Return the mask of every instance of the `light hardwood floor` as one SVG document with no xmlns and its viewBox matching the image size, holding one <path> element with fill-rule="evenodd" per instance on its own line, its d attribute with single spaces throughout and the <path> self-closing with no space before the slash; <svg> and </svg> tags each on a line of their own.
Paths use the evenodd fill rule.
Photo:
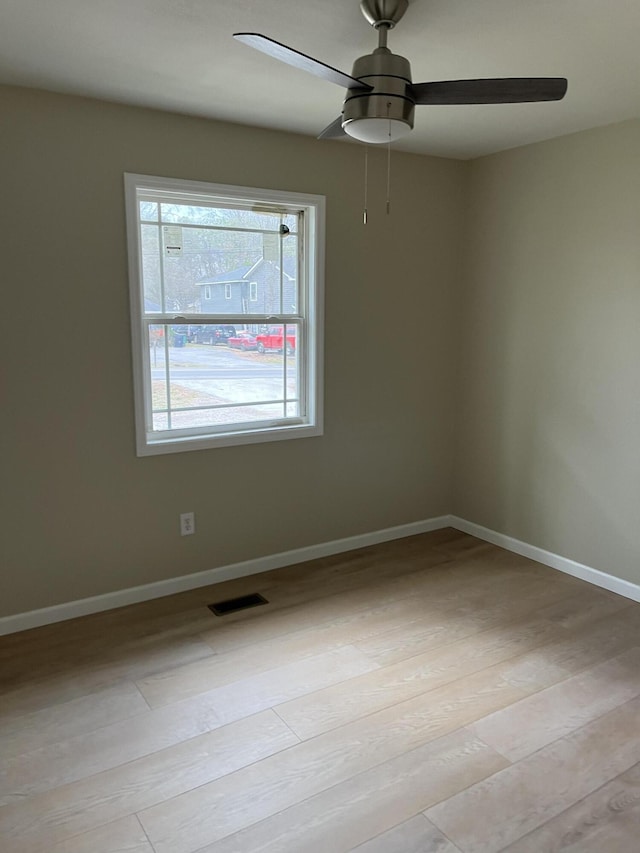
<svg viewBox="0 0 640 853">
<path fill-rule="evenodd" d="M 0 639 L 0 849 L 5 853 L 395 853 L 553 853 L 634 853 L 640 849 L 640 605 L 454 531 L 444 530 L 30 631 Z M 267 596 L 269 605 L 218 618 L 207 609 L 207 603 L 255 591 Z"/>
</svg>

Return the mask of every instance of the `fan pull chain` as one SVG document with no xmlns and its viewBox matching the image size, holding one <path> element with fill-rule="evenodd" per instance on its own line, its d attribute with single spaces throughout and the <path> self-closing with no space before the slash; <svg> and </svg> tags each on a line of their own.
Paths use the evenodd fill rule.
<svg viewBox="0 0 640 853">
<path fill-rule="evenodd" d="M 391 124 L 389 114 L 391 104 L 388 101 L 387 106 L 387 115 L 389 123 L 389 132 L 388 130 L 389 139 L 387 145 L 387 186 L 386 209 L 387 216 L 390 214 L 390 199 L 391 177 Z"/>
<path fill-rule="evenodd" d="M 365 143 L 364 150 L 365 148 L 364 169 L 364 199 L 363 220 L 363 224 L 367 226 L 368 216 L 368 211 L 367 207 L 368 203 L 368 147 Z"/>
<path fill-rule="evenodd" d="M 391 143 L 389 142 L 387 146 L 387 188 L 386 211 L 387 215 L 391 214 L 390 213 L 390 207 L 391 169 Z"/>
</svg>

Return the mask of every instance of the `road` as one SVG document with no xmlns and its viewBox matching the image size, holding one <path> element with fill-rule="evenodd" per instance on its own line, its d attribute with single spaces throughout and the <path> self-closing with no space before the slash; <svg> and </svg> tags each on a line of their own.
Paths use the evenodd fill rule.
<svg viewBox="0 0 640 853">
<path fill-rule="evenodd" d="M 256 352 L 243 352 L 223 346 L 188 345 L 180 348 L 168 348 L 171 386 L 192 394 L 192 404 L 197 407 L 205 406 L 208 399 L 227 406 L 233 404 L 244 407 L 250 406 L 255 401 L 273 401 L 278 406 L 284 395 L 284 378 L 283 355 L 274 353 L 260 354 Z M 166 379 L 163 348 L 158 348 L 157 352 L 151 352 L 151 380 L 162 385 Z M 298 392 L 296 358 L 287 356 L 287 398 L 293 400 Z M 184 398 L 181 405 L 190 406 Z"/>
<path fill-rule="evenodd" d="M 283 379 L 283 370 L 269 365 L 263 368 L 255 366 L 248 368 L 221 368 L 215 367 L 195 369 L 171 366 L 170 373 L 172 378 L 176 380 L 230 379 L 257 379 L 261 380 L 274 379 Z M 152 368 L 151 373 L 152 379 L 165 379 L 165 368 Z M 295 376 L 295 368 L 292 364 L 287 370 L 287 376 Z"/>
<path fill-rule="evenodd" d="M 261 355 L 256 352 L 246 353 L 221 346 L 188 345 L 182 348 L 170 348 L 169 353 L 171 377 L 176 380 L 235 379 L 282 380 L 283 375 L 282 356 L 278 354 L 269 354 Z M 151 379 L 164 379 L 165 375 L 163 352 L 160 348 L 157 353 L 151 352 Z M 296 373 L 296 358 L 287 357 L 287 374 L 291 379 Z M 157 355 L 156 363 L 154 366 L 154 355 Z"/>
</svg>

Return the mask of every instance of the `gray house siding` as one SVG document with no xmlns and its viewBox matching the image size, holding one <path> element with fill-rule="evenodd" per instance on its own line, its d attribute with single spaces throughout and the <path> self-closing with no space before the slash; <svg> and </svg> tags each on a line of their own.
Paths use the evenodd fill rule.
<svg viewBox="0 0 640 853">
<path fill-rule="evenodd" d="M 286 312 L 294 314 L 297 310 L 297 288 L 295 263 L 285 261 L 282 276 L 283 305 L 280 309 L 280 269 L 275 263 L 261 259 L 250 266 L 223 273 L 198 283 L 200 290 L 200 310 L 204 313 L 238 315 L 253 313 L 266 314 Z"/>
</svg>

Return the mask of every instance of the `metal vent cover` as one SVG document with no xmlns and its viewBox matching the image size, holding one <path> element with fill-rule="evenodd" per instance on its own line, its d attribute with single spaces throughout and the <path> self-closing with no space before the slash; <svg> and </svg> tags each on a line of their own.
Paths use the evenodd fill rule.
<svg viewBox="0 0 640 853">
<path fill-rule="evenodd" d="M 227 615 L 241 610 L 270 603 L 265 597 L 258 593 L 254 593 L 219 602 L 208 605 L 208 608 L 217 616 Z"/>
</svg>

